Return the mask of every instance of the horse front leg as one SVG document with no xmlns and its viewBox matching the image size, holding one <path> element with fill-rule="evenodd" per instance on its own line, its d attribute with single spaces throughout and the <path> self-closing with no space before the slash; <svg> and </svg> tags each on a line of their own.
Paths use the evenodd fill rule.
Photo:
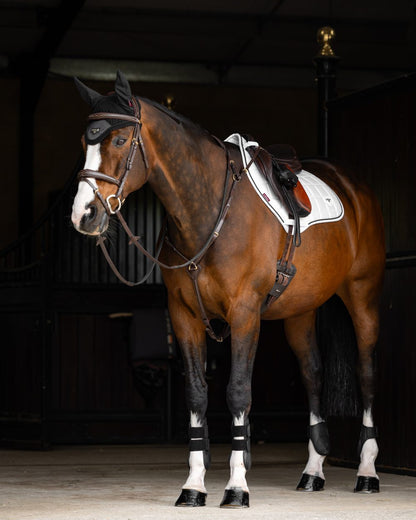
<svg viewBox="0 0 416 520">
<path fill-rule="evenodd" d="M 205 419 L 208 401 L 207 392 L 207 385 L 205 377 L 206 353 L 206 343 L 205 330 L 201 321 L 176 309 L 175 312 L 171 312 L 172 321 L 177 339 L 181 348 L 184 363 L 185 375 L 185 387 L 187 406 L 190 414 L 189 433 L 189 475 L 175 504 L 176 506 L 189 507 L 205 506 L 207 494 L 204 482 L 205 474 L 210 462 L 209 443 L 207 423 Z"/>
<path fill-rule="evenodd" d="M 250 428 L 248 416 L 251 406 L 251 380 L 260 327 L 260 318 L 258 313 L 253 312 L 249 315 L 243 314 L 231 321 L 232 345 L 230 378 L 227 388 L 227 403 L 232 416 L 231 434 L 232 440 L 232 450 L 230 458 L 230 478 L 226 486 L 224 496 L 220 507 L 230 507 L 234 508 L 249 507 L 249 490 L 245 475 L 251 465 L 250 444 Z"/>
<path fill-rule="evenodd" d="M 323 464 L 326 456 L 329 452 L 329 438 L 327 424 L 321 416 L 320 403 L 322 368 L 320 356 L 316 338 L 315 320 L 316 312 L 312 311 L 303 315 L 285 320 L 285 331 L 288 342 L 297 357 L 308 398 L 310 415 L 309 424 L 309 439 L 308 448 L 309 456 L 308 461 L 296 489 L 300 491 L 319 491 L 324 488 L 325 478 L 323 471 Z"/>
</svg>

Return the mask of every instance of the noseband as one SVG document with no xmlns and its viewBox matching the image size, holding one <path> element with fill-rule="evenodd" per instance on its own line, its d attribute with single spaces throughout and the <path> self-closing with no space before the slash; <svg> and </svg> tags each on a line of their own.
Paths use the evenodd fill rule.
<svg viewBox="0 0 416 520">
<path fill-rule="evenodd" d="M 88 120 L 114 119 L 132 122 L 134 125 L 133 135 L 128 156 L 126 162 L 125 170 L 123 174 L 120 178 L 115 178 L 95 170 L 85 169 L 81 170 L 78 174 L 78 180 L 87 182 L 91 187 L 103 206 L 109 216 L 118 212 L 124 202 L 123 191 L 128 175 L 132 167 L 138 146 L 140 146 L 141 151 L 146 170 L 149 168 L 148 162 L 143 140 L 141 134 L 142 121 L 141 120 L 141 108 L 139 103 L 133 96 L 130 102 L 134 110 L 135 116 L 124 114 L 101 112 L 89 115 Z M 90 180 L 91 178 L 104 181 L 117 186 L 118 188 L 116 193 L 110 195 L 105 199 L 98 189 Z M 110 201 L 114 198 L 117 202 L 117 206 L 114 211 Z"/>
</svg>

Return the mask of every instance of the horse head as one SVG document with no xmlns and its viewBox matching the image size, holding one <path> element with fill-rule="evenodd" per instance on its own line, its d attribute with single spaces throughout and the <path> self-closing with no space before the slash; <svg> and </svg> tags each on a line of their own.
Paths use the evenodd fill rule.
<svg viewBox="0 0 416 520">
<path fill-rule="evenodd" d="M 92 110 L 87 128 L 82 138 L 82 142 L 86 157 L 84 169 L 79 172 L 78 177 L 79 181 L 78 190 L 74 200 L 71 219 L 75 228 L 82 233 L 90 235 L 99 235 L 107 230 L 110 215 L 119 211 L 128 194 L 138 189 L 147 181 L 148 165 L 143 142 L 141 136 L 141 109 L 140 102 L 132 96 L 129 83 L 122 73 L 118 71 L 115 86 L 115 91 L 104 96 L 88 87 L 75 77 L 75 83 L 82 97 L 90 106 Z M 139 147 L 141 153 L 135 153 Z"/>
</svg>

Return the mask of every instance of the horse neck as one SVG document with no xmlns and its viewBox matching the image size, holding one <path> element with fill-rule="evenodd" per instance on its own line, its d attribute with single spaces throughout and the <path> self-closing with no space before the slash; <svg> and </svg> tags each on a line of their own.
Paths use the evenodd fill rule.
<svg viewBox="0 0 416 520">
<path fill-rule="evenodd" d="M 168 215 L 169 237 L 184 254 L 193 255 L 197 249 L 201 247 L 214 227 L 220 208 L 223 195 L 226 170 L 226 155 L 223 149 L 207 134 L 191 125 L 177 123 L 164 114 L 156 114 L 155 123 L 147 127 L 147 139 L 151 140 L 153 154 L 149 182 L 152 189 L 163 205 Z"/>
</svg>

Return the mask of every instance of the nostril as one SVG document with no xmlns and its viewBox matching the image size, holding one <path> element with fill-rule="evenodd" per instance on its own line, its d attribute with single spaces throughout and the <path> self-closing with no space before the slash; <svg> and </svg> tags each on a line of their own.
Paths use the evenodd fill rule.
<svg viewBox="0 0 416 520">
<path fill-rule="evenodd" d="M 91 204 L 86 207 L 87 211 L 83 216 L 81 220 L 82 223 L 85 223 L 93 221 L 97 215 L 97 208 L 95 205 Z"/>
<path fill-rule="evenodd" d="M 94 220 L 97 214 L 97 209 L 96 205 L 90 205 L 89 210 L 90 208 L 89 219 L 90 220 Z"/>
</svg>

